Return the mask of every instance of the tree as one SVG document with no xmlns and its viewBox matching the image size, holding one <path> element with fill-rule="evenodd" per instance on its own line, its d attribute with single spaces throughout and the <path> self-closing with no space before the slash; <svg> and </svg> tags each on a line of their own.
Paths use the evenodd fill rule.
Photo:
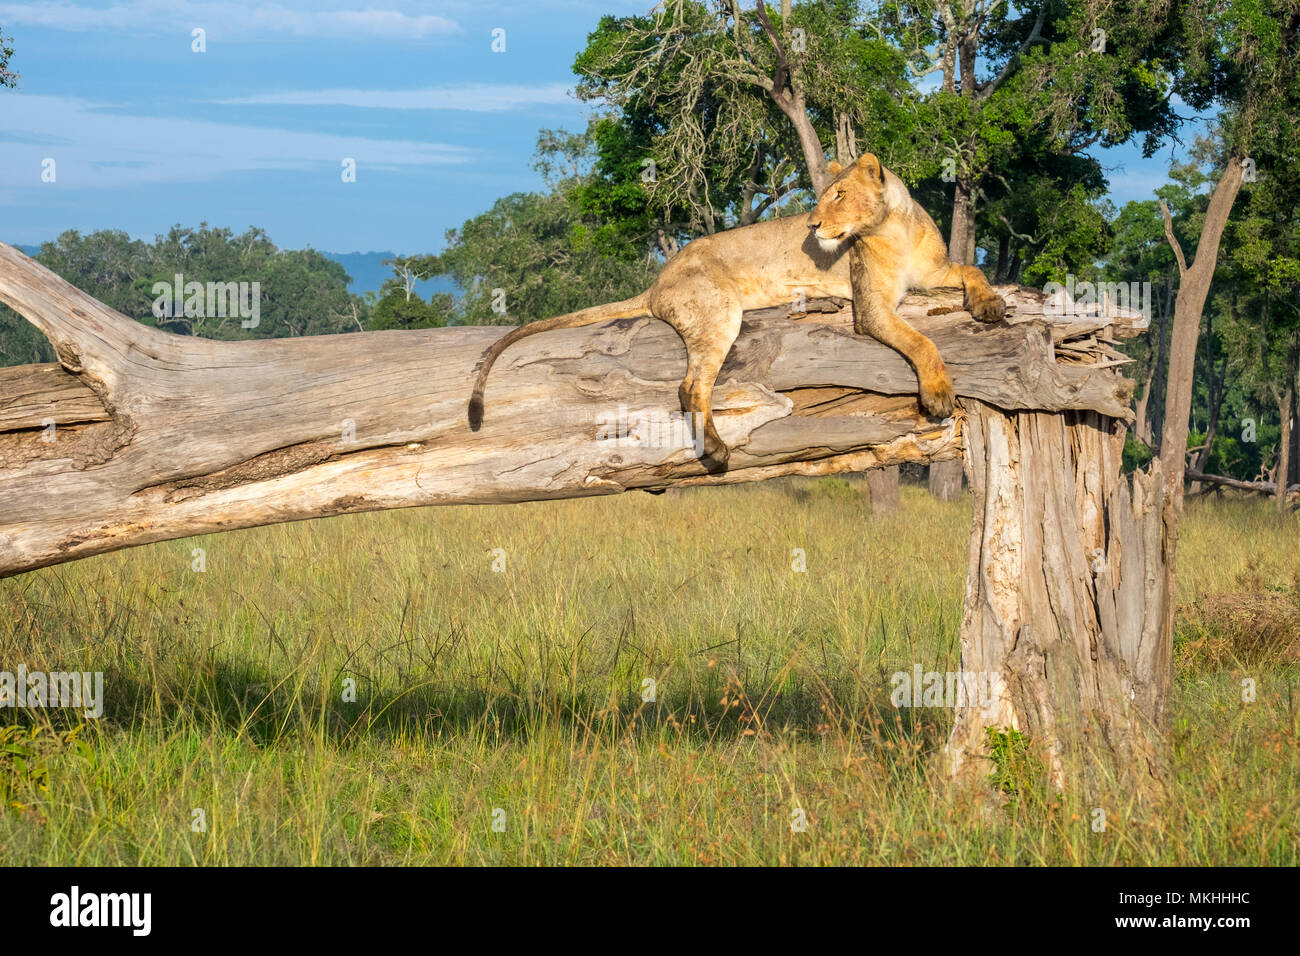
<svg viewBox="0 0 1300 956">
<path fill-rule="evenodd" d="M 580 98 L 600 101 L 617 111 L 600 137 L 602 163 L 597 167 L 608 190 L 629 189 L 646 197 L 666 235 L 690 237 L 752 222 L 795 199 L 809 200 L 829 182 L 827 148 L 832 143 L 843 162 L 858 152 L 855 129 L 900 126 L 910 94 L 902 55 L 855 23 L 857 2 L 782 3 L 780 15 L 771 15 L 761 1 L 748 10 L 739 2 L 712 7 L 695 0 L 669 0 L 649 16 L 603 19 L 574 64 Z M 887 163 L 898 164 L 894 157 L 882 154 Z"/>
<path fill-rule="evenodd" d="M 445 292 L 435 293 L 427 302 L 415 292 L 408 292 L 405 283 L 399 279 L 390 279 L 384 283 L 372 308 L 368 329 L 373 330 L 435 328 L 458 323 L 455 318 L 456 304 L 454 296 Z"/>
<path fill-rule="evenodd" d="M 463 427 L 466 376 L 495 334 L 490 329 L 443 329 L 237 343 L 170 335 L 125 319 L 0 243 L 0 298 L 36 322 L 75 367 L 2 370 L 7 387 L 28 399 L 5 413 L 0 432 L 17 433 L 0 473 L 0 576 L 182 535 L 335 514 L 428 504 L 504 502 L 841 472 L 966 454 L 977 499 L 961 638 L 964 669 L 982 666 L 1004 675 L 990 700 L 958 698 L 947 756 L 951 769 L 987 783 L 990 734 L 1013 726 L 1035 736 L 1058 786 L 1092 770 L 1074 757 L 1120 760 L 1121 785 L 1151 773 L 1150 721 L 1143 720 L 1151 649 L 1136 639 L 1151 612 L 1150 583 L 1158 580 L 1158 509 L 1128 509 L 1114 450 L 1132 386 L 1112 367 L 1097 331 L 1125 331 L 1114 319 L 1052 323 L 1032 289 L 1016 293 L 1020 322 L 979 326 L 962 311 L 956 289 L 902 308 L 944 347 L 965 350 L 953 383 L 972 414 L 966 423 L 935 423 L 897 398 L 914 390 L 914 371 L 897 353 L 869 337 L 852 334 L 852 306 L 793 327 L 783 306 L 747 313 L 727 399 L 734 411 L 718 424 L 735 452 L 727 472 L 713 474 L 699 459 L 685 430 L 652 417 L 676 396 L 681 366 L 674 331 L 648 317 L 612 327 L 575 330 L 570 349 L 521 343 L 518 372 L 497 383 L 503 410 L 478 435 Z M 35 440 L 46 417 L 57 423 L 53 442 Z M 627 407 L 652 413 L 645 427 L 623 413 Z M 1126 590 L 1118 603 L 1113 583 L 1121 576 Z"/>
<path fill-rule="evenodd" d="M 447 275 L 454 279 L 462 291 L 446 319 L 448 324 L 510 324 L 553 316 L 637 295 L 650 286 L 662 262 L 652 254 L 648 239 L 626 228 L 613 227 L 596 213 L 583 190 L 592 183 L 593 139 L 595 126 L 584 134 L 542 130 L 534 165 L 542 173 L 549 191 L 511 194 L 496 201 L 488 211 L 447 232 L 447 248 L 439 255 L 404 259 L 402 268 L 424 275 Z"/>
<path fill-rule="evenodd" d="M 1294 146 L 1300 126 L 1300 3 L 1296 0 L 1197 0 L 1187 5 L 1180 25 L 1187 54 L 1176 88 L 1193 108 L 1222 107 L 1223 172 L 1209 199 L 1201 225 L 1193 262 L 1189 266 L 1167 205 L 1162 203 L 1166 234 L 1177 261 L 1180 278 L 1171 339 L 1166 406 L 1160 454 L 1163 478 L 1173 512 L 1169 521 L 1171 538 L 1184 495 L 1185 460 L 1197 344 L 1203 311 L 1217 264 L 1219 245 L 1242 183 L 1260 167 L 1276 171 L 1294 160 Z M 1288 424 L 1295 376 L 1289 344 L 1282 416 Z M 1289 444 L 1289 425 L 1285 423 L 1279 461 L 1284 463 Z M 1295 280 L 1286 278 L 1291 267 L 1283 262 L 1278 277 L 1291 288 Z M 1278 476 L 1279 493 L 1284 495 L 1287 475 L 1284 466 Z"/>
<path fill-rule="evenodd" d="M 949 255 L 955 261 L 973 264 L 976 245 L 976 200 L 993 183 L 1009 151 L 1064 155 L 1078 156 L 1095 144 L 1115 145 L 1145 131 L 1147 152 L 1153 151 L 1160 135 L 1172 132 L 1178 122 L 1169 102 L 1169 73 L 1161 64 L 1168 59 L 1170 35 L 1162 16 L 1163 1 L 1114 3 L 1109 0 L 1047 0 L 1014 6 L 994 0 L 925 0 L 921 3 L 884 1 L 871 4 L 881 33 L 904 49 L 918 79 L 938 73 L 939 87 L 925 98 L 921 126 L 930 131 L 929 142 L 944 143 L 947 180 L 953 184 Z"/>
<path fill-rule="evenodd" d="M 1102 281 L 1147 283 L 1151 291 L 1151 331 L 1144 339 L 1128 343 L 1127 350 L 1137 363 L 1135 370 L 1140 390 L 1136 409 L 1135 430 L 1138 441 L 1155 448 L 1162 427 L 1168 334 L 1172 319 L 1173 294 L 1177 277 L 1176 262 L 1165 237 L 1159 205 L 1156 200 L 1135 200 L 1125 204 L 1110 223 L 1110 247 L 1103 258 L 1101 273 Z M 1193 195 L 1179 186 L 1162 187 L 1161 195 L 1179 208 L 1191 207 Z"/>
<path fill-rule="evenodd" d="M 0 30 L 0 88 L 15 88 L 20 76 L 9 69 L 10 60 L 14 53 L 12 45 L 12 38 L 6 37 Z"/>
</svg>

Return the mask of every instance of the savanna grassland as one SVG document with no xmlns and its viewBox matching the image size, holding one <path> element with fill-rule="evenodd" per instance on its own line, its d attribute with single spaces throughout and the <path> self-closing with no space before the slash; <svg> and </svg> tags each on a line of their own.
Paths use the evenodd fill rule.
<svg viewBox="0 0 1300 956">
<path fill-rule="evenodd" d="M 1182 531 L 1174 709 L 1174 777 L 1167 805 L 1141 809 L 1122 791 L 1105 794 L 1106 831 L 1090 826 L 1094 798 L 1048 791 L 1037 776 L 1003 766 L 1004 805 L 947 783 L 933 761 L 951 720 L 945 709 L 894 710 L 888 675 L 899 669 L 956 670 L 970 505 L 941 502 L 906 486 L 901 514 L 874 517 L 855 482 L 826 479 L 495 508 L 438 508 L 342 517 L 163 543 L 0 580 L 0 669 L 104 671 L 104 717 L 85 722 L 72 711 L 0 711 L 0 725 L 13 724 L 0 747 L 0 862 L 7 864 L 1255 864 L 1296 865 L 1300 823 L 1300 549 L 1300 519 L 1254 501 L 1191 501 Z M 792 571 L 793 548 L 805 549 L 807 572 Z M 655 703 L 642 702 L 644 678 L 655 678 Z M 1244 678 L 1256 681 L 1255 702 L 1242 702 Z M 204 548 L 206 571 L 192 571 L 193 549 Z M 794 809 L 806 811 L 806 831 L 792 831 Z M 504 549 L 505 571 L 493 571 L 494 549 Z"/>
</svg>

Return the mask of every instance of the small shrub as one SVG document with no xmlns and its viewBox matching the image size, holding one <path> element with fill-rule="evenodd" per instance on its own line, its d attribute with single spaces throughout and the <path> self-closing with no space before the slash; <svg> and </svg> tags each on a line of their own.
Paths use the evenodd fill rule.
<svg viewBox="0 0 1300 956">
<path fill-rule="evenodd" d="M 90 746 L 78 738 L 84 724 L 62 733 L 37 725 L 27 728 L 17 725 L 0 727 L 0 802 L 6 808 L 22 812 L 30 812 L 33 808 L 22 800 L 30 795 L 48 794 L 52 765 L 62 756 L 69 754 L 88 759 L 91 755 Z"/>
<path fill-rule="evenodd" d="M 1042 762 L 1032 753 L 1029 737 L 1014 729 L 987 728 L 986 733 L 989 749 L 989 757 L 994 764 L 995 770 L 988 776 L 991 786 L 1008 797 L 1008 804 L 1013 804 L 1030 793 L 1041 793 L 1045 772 Z"/>
</svg>

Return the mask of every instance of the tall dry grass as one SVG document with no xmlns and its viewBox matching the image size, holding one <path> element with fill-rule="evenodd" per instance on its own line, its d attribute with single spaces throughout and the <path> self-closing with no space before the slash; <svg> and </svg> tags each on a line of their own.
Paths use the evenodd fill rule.
<svg viewBox="0 0 1300 956">
<path fill-rule="evenodd" d="M 0 669 L 104 671 L 107 712 L 64 740 L 80 719 L 65 711 L 0 711 L 0 723 L 19 723 L 0 765 L 6 808 L 0 811 L 0 859 L 11 864 L 782 864 L 1295 864 L 1300 803 L 1295 653 L 1300 587 L 1297 519 L 1248 502 L 1192 502 L 1178 554 L 1182 595 L 1176 678 L 1173 800 L 1161 810 L 1140 810 L 1125 792 L 1052 794 L 1030 774 L 1003 808 L 947 784 L 932 763 L 951 721 L 946 710 L 894 710 L 888 675 L 899 669 L 955 670 L 969 515 L 966 503 L 944 504 L 908 487 L 899 516 L 874 517 L 853 482 L 828 479 L 494 508 L 445 508 L 344 517 L 158 544 L 0 581 Z M 1107 812 L 1104 833 L 1090 825 L 1099 801 Z M 205 550 L 206 572 L 192 571 L 193 548 Z M 807 572 L 792 571 L 793 549 L 804 549 Z M 1242 702 L 1242 680 L 1255 680 L 1255 702 Z M 645 678 L 655 679 L 656 702 L 642 701 Z"/>
</svg>

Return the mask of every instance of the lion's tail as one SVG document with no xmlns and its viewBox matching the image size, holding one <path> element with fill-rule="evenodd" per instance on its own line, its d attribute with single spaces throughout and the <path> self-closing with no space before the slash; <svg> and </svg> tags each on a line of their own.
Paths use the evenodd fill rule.
<svg viewBox="0 0 1300 956">
<path fill-rule="evenodd" d="M 494 363 L 507 348 L 525 337 L 554 330 L 580 327 L 614 319 L 634 317 L 647 314 L 648 293 L 644 293 L 635 297 L 619 302 L 589 308 L 565 315 L 529 323 L 514 329 L 498 340 L 485 354 L 479 365 L 477 377 L 468 408 L 468 419 L 471 430 L 477 431 L 481 427 L 484 410 L 484 392 L 486 380 Z"/>
</svg>

